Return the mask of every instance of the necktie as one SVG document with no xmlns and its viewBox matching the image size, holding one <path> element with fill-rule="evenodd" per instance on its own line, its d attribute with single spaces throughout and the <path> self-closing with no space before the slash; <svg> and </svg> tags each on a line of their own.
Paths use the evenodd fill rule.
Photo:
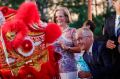
<svg viewBox="0 0 120 79">
<path fill-rule="evenodd" d="M 120 34 L 120 15 L 118 18 L 119 23 L 118 21 L 117 30 L 117 38 Z"/>
<path fill-rule="evenodd" d="M 88 52 L 89 55 L 92 56 L 92 52 Z"/>
</svg>

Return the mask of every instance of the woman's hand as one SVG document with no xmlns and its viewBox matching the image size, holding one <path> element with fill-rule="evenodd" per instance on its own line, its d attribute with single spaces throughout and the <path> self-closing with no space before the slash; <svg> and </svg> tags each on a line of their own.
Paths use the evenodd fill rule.
<svg viewBox="0 0 120 79">
<path fill-rule="evenodd" d="M 59 41 L 58 43 L 61 47 L 63 50 L 69 50 L 70 48 L 70 47 L 65 45 L 62 41 Z"/>
</svg>

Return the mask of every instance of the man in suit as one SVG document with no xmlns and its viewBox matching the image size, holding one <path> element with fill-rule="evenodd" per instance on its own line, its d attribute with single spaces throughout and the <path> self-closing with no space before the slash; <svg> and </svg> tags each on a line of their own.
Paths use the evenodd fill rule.
<svg viewBox="0 0 120 79">
<path fill-rule="evenodd" d="M 104 25 L 104 40 L 106 44 L 106 48 L 107 52 L 111 55 L 113 67 L 113 72 L 112 70 L 113 74 L 113 78 L 116 79 L 120 79 L 120 53 L 118 51 L 118 46 L 120 39 L 118 41 L 118 37 L 117 34 L 118 36 L 118 31 L 120 27 L 120 1 L 118 0 L 112 0 L 113 4 L 114 9 L 115 7 L 116 14 L 111 16 L 112 17 L 107 18 Z"/>
<path fill-rule="evenodd" d="M 82 28 L 78 29 L 77 33 L 78 45 L 79 43 L 81 47 L 80 49 L 85 51 L 83 57 L 85 61 L 90 69 L 90 72 L 83 71 L 79 71 L 78 76 L 81 78 L 89 78 L 87 77 L 94 79 L 108 79 L 112 78 L 109 76 L 112 74 L 111 71 L 112 66 L 111 61 L 109 56 L 109 52 L 108 54 L 104 49 L 104 43 L 99 41 L 95 41 L 93 37 L 93 33 L 89 30 L 91 29 L 85 28 Z"/>
</svg>

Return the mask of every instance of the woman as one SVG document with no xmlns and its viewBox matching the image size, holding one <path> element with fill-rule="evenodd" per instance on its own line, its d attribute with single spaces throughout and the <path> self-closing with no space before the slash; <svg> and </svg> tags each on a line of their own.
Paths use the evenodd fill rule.
<svg viewBox="0 0 120 79">
<path fill-rule="evenodd" d="M 53 21 L 59 25 L 62 31 L 62 34 L 60 38 L 56 41 L 54 45 L 55 47 L 55 52 L 56 52 L 60 53 L 62 57 L 59 62 L 59 67 L 61 79 L 76 79 L 77 75 L 77 74 L 76 70 L 77 72 L 76 64 L 74 56 L 74 52 L 78 50 L 79 47 L 77 45 L 75 36 L 76 32 L 76 29 L 74 28 L 70 28 L 68 24 L 72 22 L 70 15 L 70 14 L 67 8 L 63 7 L 57 7 L 57 8 L 54 13 L 54 15 L 52 19 Z"/>
</svg>

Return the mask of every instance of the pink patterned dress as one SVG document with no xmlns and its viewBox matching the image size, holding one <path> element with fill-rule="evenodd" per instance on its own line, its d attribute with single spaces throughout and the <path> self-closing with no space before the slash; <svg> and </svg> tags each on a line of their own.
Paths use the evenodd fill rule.
<svg viewBox="0 0 120 79">
<path fill-rule="evenodd" d="M 61 46 L 60 46 L 58 42 L 61 42 L 67 46 L 72 47 L 74 47 L 76 43 L 75 35 L 76 31 L 76 29 L 74 28 L 67 27 L 69 28 L 65 29 L 65 30 L 59 39 L 55 42 L 54 47 L 55 45 L 55 51 L 59 53 L 60 55 L 61 53 L 62 58 L 60 59 L 59 64 L 60 73 L 64 73 L 73 72 L 77 71 L 76 64 L 75 60 L 74 53 L 73 53 L 68 50 L 63 50 Z"/>
</svg>

